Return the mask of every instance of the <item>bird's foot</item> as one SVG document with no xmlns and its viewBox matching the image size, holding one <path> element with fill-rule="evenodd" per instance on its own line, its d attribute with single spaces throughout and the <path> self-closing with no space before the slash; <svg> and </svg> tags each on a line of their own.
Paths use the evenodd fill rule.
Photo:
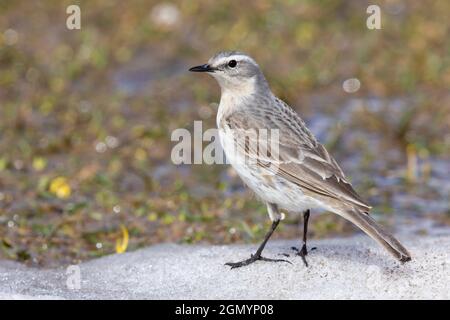
<svg viewBox="0 0 450 320">
<path fill-rule="evenodd" d="M 305 266 L 308 267 L 308 262 L 306 260 L 306 256 L 308 253 L 308 251 L 305 243 L 300 250 L 299 249 L 295 247 L 291 247 L 291 249 L 297 252 L 297 255 L 301 257 L 303 262 L 304 262 Z M 317 249 L 318 248 L 314 247 L 310 249 L 312 251 Z"/>
<path fill-rule="evenodd" d="M 306 244 L 303 244 L 302 248 L 300 250 L 296 247 L 291 247 L 291 249 L 297 252 L 297 255 L 302 255 L 306 256 L 308 254 L 308 250 L 307 249 Z M 312 251 L 317 249 L 317 247 L 313 247 L 309 250 Z"/>
<path fill-rule="evenodd" d="M 249 265 L 250 264 L 257 261 L 279 262 L 286 262 L 291 264 L 291 262 L 287 260 L 283 259 L 272 259 L 263 257 L 260 255 L 254 255 L 252 254 L 250 258 L 239 262 L 233 263 L 231 262 L 224 264 L 231 267 L 231 269 L 237 268 Z"/>
</svg>

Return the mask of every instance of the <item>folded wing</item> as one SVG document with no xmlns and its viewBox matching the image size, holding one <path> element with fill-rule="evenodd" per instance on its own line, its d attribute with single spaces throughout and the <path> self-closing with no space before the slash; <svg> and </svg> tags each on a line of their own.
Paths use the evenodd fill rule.
<svg viewBox="0 0 450 320">
<path fill-rule="evenodd" d="M 273 174 L 283 178 L 297 185 L 304 190 L 308 190 L 310 194 L 335 199 L 366 212 L 370 211 L 370 206 L 359 196 L 348 181 L 335 159 L 331 157 L 325 148 L 311 134 L 303 122 L 294 111 L 287 117 L 266 117 L 255 115 L 250 117 L 248 113 L 236 111 L 223 118 L 221 125 L 232 131 L 236 139 L 237 148 L 247 159 L 253 159 L 255 164 L 265 168 Z M 257 137 L 259 143 L 248 143 L 247 139 L 239 139 L 251 131 L 251 137 Z M 259 134 L 261 129 L 278 129 L 278 135 L 269 134 L 265 135 Z M 259 145 L 266 145 L 270 152 L 261 152 Z M 278 144 L 278 153 L 270 149 L 274 142 Z M 279 142 L 273 140 L 275 135 Z"/>
</svg>

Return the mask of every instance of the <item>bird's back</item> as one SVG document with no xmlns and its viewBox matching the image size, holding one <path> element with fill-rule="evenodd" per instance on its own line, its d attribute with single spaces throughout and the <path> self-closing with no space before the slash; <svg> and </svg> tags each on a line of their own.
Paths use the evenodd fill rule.
<svg viewBox="0 0 450 320">
<path fill-rule="evenodd" d="M 346 204 L 350 207 L 354 206 L 364 211 L 369 211 L 370 207 L 359 196 L 354 190 L 335 160 L 316 139 L 296 112 L 280 99 L 271 94 L 269 95 L 254 95 L 244 98 L 227 101 L 222 99 L 218 115 L 218 123 L 222 144 L 226 143 L 224 139 L 228 141 L 228 146 L 223 146 L 228 158 L 231 151 L 229 145 L 241 144 L 242 156 L 257 160 L 248 162 L 245 158 L 239 162 L 235 159 L 229 160 L 247 184 L 253 189 L 258 188 L 263 182 L 268 183 L 267 173 L 273 176 L 271 179 L 297 189 L 301 193 L 322 203 Z M 258 133 L 261 129 L 270 131 L 277 130 L 278 147 L 277 154 L 268 160 L 267 155 L 261 155 L 259 151 L 251 148 L 240 139 L 230 140 L 230 131 L 239 138 L 251 131 Z M 265 142 L 258 137 L 258 143 L 265 143 L 270 146 L 275 135 L 268 134 L 264 138 L 269 140 Z M 251 178 L 257 180 L 249 182 L 249 173 Z M 234 157 L 240 157 L 234 153 Z"/>
</svg>

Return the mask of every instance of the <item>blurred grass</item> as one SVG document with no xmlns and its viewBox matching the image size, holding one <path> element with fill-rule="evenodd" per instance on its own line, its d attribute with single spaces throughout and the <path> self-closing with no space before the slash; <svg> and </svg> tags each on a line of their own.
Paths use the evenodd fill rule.
<svg viewBox="0 0 450 320">
<path fill-rule="evenodd" d="M 205 62 L 214 52 L 225 49 L 238 49 L 252 54 L 262 67 L 275 93 L 292 104 L 307 118 L 319 113 L 335 117 L 350 98 L 397 99 L 405 100 L 407 107 L 391 115 L 389 109 L 385 112 L 373 112 L 366 108 L 354 113 L 346 127 L 335 126 L 327 137 L 327 145 L 339 159 L 345 159 L 353 152 L 361 154 L 363 159 L 343 168 L 351 173 L 366 170 L 357 180 L 357 188 L 374 199 L 381 213 L 392 211 L 389 206 L 392 190 L 433 198 L 424 172 L 416 179 L 415 158 L 426 173 L 429 158 L 449 159 L 450 139 L 450 51 L 448 14 L 450 3 L 446 1 L 379 1 L 382 11 L 382 30 L 372 31 L 365 27 L 367 1 L 232 1 L 220 3 L 213 1 L 49 1 L 2 1 L 0 8 L 0 257 L 47 265 L 72 262 L 117 251 L 116 242 L 124 237 L 123 224 L 129 237 L 128 250 L 163 241 L 226 243 L 240 241 L 258 241 L 267 226 L 265 208 L 240 187 L 240 181 L 224 166 L 173 166 L 170 161 L 170 133 L 180 127 L 191 129 L 194 120 L 204 120 L 203 128 L 215 127 L 215 106 L 208 103 L 218 101 L 219 91 L 212 79 L 186 74 L 189 66 Z M 327 215 L 313 220 L 312 232 L 318 237 L 351 232 L 351 228 L 340 219 Z M 363 136 L 350 145 L 342 134 L 360 130 L 376 135 L 387 157 L 382 171 L 372 171 L 380 153 Z M 390 166 L 415 172 L 396 182 L 401 185 L 386 191 L 371 178 L 374 172 L 389 174 Z M 71 4 L 79 4 L 82 12 L 82 30 L 67 31 L 65 8 Z M 361 89 L 351 97 L 341 89 L 342 81 L 355 76 L 363 83 Z M 291 217 L 277 236 L 298 237 L 298 217 Z M 401 151 L 390 161 L 388 151 Z M 316 110 L 317 100 L 325 107 Z"/>
</svg>

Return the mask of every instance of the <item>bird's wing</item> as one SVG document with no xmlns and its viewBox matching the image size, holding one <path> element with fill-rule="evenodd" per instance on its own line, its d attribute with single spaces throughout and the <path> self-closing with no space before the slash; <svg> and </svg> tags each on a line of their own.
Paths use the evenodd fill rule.
<svg viewBox="0 0 450 320">
<path fill-rule="evenodd" d="M 330 156 L 324 146 L 318 143 L 297 114 L 287 106 L 291 111 L 283 109 L 284 115 L 268 117 L 258 114 L 249 114 L 248 112 L 236 111 L 223 118 L 223 125 L 231 129 L 235 137 L 241 137 L 251 131 L 257 132 L 258 144 L 252 143 L 240 138 L 235 141 L 241 151 L 250 159 L 256 159 L 255 163 L 266 168 L 274 174 L 287 180 L 297 185 L 302 189 L 307 190 L 312 194 L 320 195 L 322 197 L 336 199 L 367 212 L 370 210 L 370 206 L 360 197 L 346 179 L 344 174 L 334 158 Z M 261 138 L 258 134 L 259 129 L 278 129 L 278 152 L 274 152 L 272 145 L 274 137 L 270 134 Z M 261 152 L 255 145 L 259 146 L 261 144 L 266 145 L 270 152 Z"/>
</svg>

